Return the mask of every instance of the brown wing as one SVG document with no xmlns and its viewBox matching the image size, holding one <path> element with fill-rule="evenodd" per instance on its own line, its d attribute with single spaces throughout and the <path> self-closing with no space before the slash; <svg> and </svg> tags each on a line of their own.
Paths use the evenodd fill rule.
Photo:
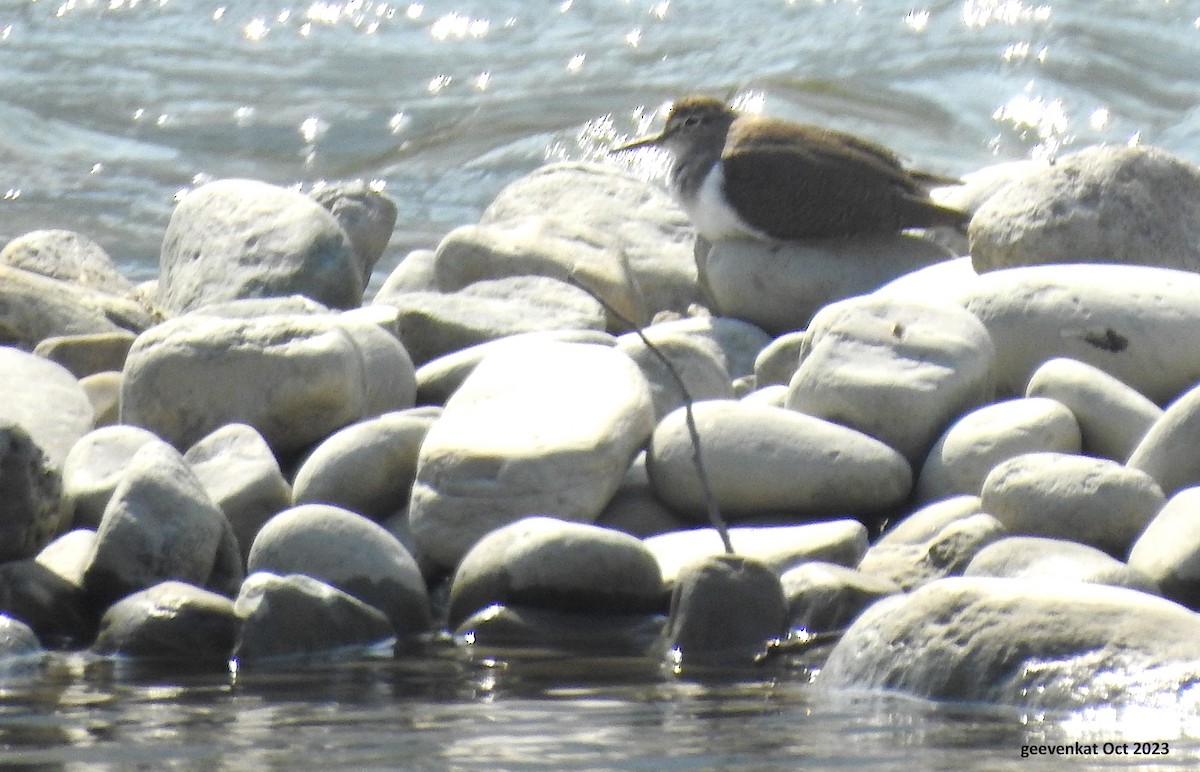
<svg viewBox="0 0 1200 772">
<path fill-rule="evenodd" d="M 922 181 L 910 174 L 889 151 L 872 143 L 841 133 L 766 118 L 733 126 L 723 158 L 727 194 L 749 225 L 781 240 L 802 239 L 900 231 L 905 228 L 962 223 L 964 214 L 938 206 L 929 200 Z"/>
</svg>

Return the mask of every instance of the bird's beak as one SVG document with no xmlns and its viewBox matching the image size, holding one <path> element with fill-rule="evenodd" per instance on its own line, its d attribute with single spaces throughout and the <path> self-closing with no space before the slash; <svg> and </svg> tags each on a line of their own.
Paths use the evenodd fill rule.
<svg viewBox="0 0 1200 772">
<path fill-rule="evenodd" d="M 614 154 L 629 150 L 658 146 L 665 138 L 665 134 L 658 135 L 639 139 L 623 145 L 610 149 L 608 154 Z"/>
</svg>

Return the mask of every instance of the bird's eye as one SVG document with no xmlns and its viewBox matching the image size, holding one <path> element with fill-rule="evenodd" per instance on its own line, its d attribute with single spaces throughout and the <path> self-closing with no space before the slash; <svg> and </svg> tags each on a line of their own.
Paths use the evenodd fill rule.
<svg viewBox="0 0 1200 772">
<path fill-rule="evenodd" d="M 694 126 L 701 124 L 703 120 L 701 116 L 691 115 L 684 119 L 684 125 L 689 127 Z"/>
</svg>

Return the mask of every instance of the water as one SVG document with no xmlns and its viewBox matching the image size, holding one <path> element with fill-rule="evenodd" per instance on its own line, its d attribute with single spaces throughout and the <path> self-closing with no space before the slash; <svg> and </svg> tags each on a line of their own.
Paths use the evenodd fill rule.
<svg viewBox="0 0 1200 772">
<path fill-rule="evenodd" d="M 852 131 L 884 142 L 922 168 L 959 175 L 1001 160 L 1052 156 L 1095 142 L 1154 144 L 1200 163 L 1200 3 L 1177 0 L 700 0 L 335 2 L 143 0 L 0 0 L 0 243 L 36 228 L 68 228 L 92 236 L 137 280 L 154 276 L 162 232 L 178 195 L 208 179 L 242 175 L 307 189 L 322 179 L 362 178 L 379 181 L 400 206 L 398 226 L 375 283 L 412 248 L 433 246 L 451 227 L 472 222 L 503 185 L 550 159 L 604 159 L 612 141 L 648 130 L 669 99 L 692 92 L 735 95 L 751 109 Z M 1122 738 L 1134 729 L 1154 740 L 1198 735 L 1184 719 L 1033 716 L 1014 710 L 820 694 L 800 672 L 707 687 L 609 663 L 491 663 L 443 653 L 414 659 L 377 659 L 269 674 L 146 674 L 62 654 L 30 671 L 0 677 L 0 762 L 245 768 L 266 766 L 682 769 L 718 767 L 873 766 L 880 768 L 1037 768 L 1018 754 L 1023 743 Z M 1178 740 L 1168 761 L 1181 766 L 1200 757 L 1195 741 Z"/>
</svg>

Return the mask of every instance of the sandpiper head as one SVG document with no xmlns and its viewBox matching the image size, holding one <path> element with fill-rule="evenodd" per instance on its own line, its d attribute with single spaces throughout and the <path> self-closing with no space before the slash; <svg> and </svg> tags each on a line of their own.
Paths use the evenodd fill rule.
<svg viewBox="0 0 1200 772">
<path fill-rule="evenodd" d="M 613 149 L 613 153 L 645 147 L 662 147 L 677 156 L 685 153 L 697 146 L 712 145 L 718 149 L 723 145 L 730 126 L 737 117 L 737 113 L 723 101 L 710 97 L 694 96 L 684 98 L 675 102 L 668 114 L 664 128 L 660 134 L 631 142 Z"/>
</svg>

